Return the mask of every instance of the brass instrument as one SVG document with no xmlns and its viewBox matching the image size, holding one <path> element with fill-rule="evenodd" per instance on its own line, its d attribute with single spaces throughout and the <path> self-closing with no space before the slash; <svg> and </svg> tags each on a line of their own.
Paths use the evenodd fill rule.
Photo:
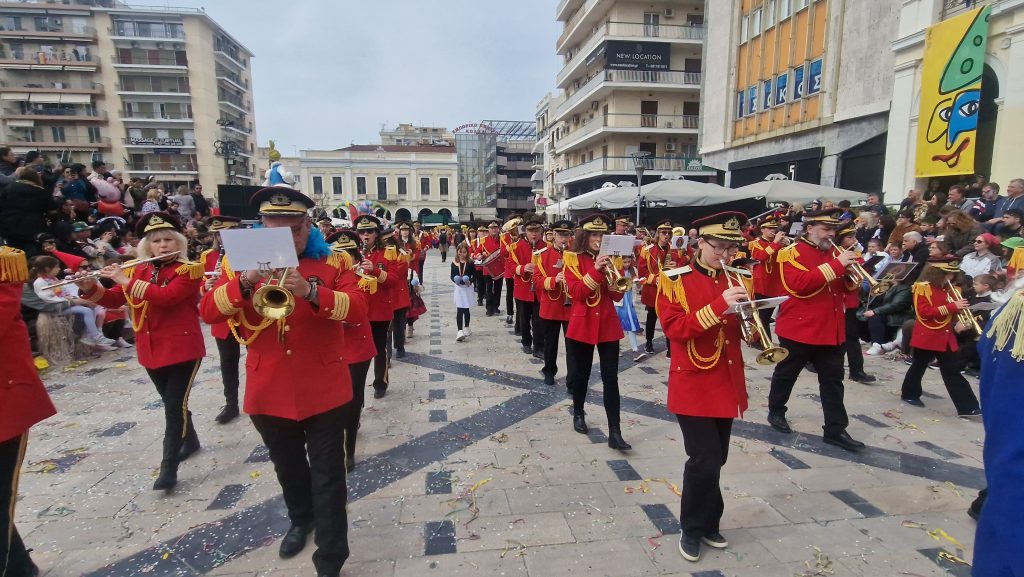
<svg viewBox="0 0 1024 577">
<path fill-rule="evenodd" d="M 609 289 L 616 292 L 625 292 L 631 287 L 631 282 L 628 278 L 624 277 L 611 260 L 610 260 L 604 272 Z"/>
<path fill-rule="evenodd" d="M 269 277 L 265 284 L 255 291 L 252 297 L 253 306 L 257 314 L 269 320 L 280 320 L 286 318 L 294 311 L 295 301 L 293 294 L 283 287 L 283 281 L 288 276 L 289 268 L 283 269 L 279 276 L 275 279 L 273 272 L 268 269 L 261 268 L 261 272 Z"/>
<path fill-rule="evenodd" d="M 896 279 L 894 274 L 890 273 L 871 286 L 869 293 L 869 297 L 875 297 L 883 295 L 898 282 Z"/>
<path fill-rule="evenodd" d="M 851 281 L 859 285 L 866 282 L 870 285 L 872 292 L 879 285 L 879 281 L 874 278 L 863 266 L 856 262 L 847 266 L 847 275 Z M 843 249 L 837 245 L 830 239 L 829 241 L 835 249 L 841 252 L 848 252 L 848 249 Z"/>
<path fill-rule="evenodd" d="M 771 341 L 755 308 L 739 305 L 737 309 L 737 315 L 740 320 L 740 326 L 744 341 L 748 344 L 754 345 L 757 339 L 765 349 L 757 355 L 756 362 L 761 365 L 775 364 L 784 360 L 789 356 L 789 351 L 782 347 L 771 346 Z M 722 271 L 730 287 L 741 286 L 747 293 L 747 301 L 752 301 L 753 299 L 744 281 L 739 274 L 732 272 L 724 260 L 720 260 L 722 267 Z"/>
<path fill-rule="evenodd" d="M 968 309 L 964 309 L 956 312 L 956 317 L 957 321 L 971 328 L 979 338 L 982 333 L 982 328 L 973 313 Z M 963 300 L 962 292 L 951 281 L 947 281 L 949 288 L 954 300 Z"/>
<path fill-rule="evenodd" d="M 101 271 L 94 271 L 88 274 L 69 279 L 46 286 L 43 290 L 48 290 L 53 289 L 87 279 L 97 279 L 101 277 Z M 181 250 L 166 254 L 145 259 L 135 259 L 122 263 L 118 266 L 123 269 L 132 267 L 146 263 L 164 259 L 171 256 L 179 255 Z"/>
</svg>

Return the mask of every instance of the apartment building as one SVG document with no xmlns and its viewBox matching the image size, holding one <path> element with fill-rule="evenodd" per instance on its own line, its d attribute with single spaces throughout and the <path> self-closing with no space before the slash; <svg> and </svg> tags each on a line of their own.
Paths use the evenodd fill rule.
<svg viewBox="0 0 1024 577">
<path fill-rule="evenodd" d="M 900 18 L 900 3 L 889 0 L 719 0 L 708 2 L 706 58 L 702 112 L 701 154 L 704 164 L 726 172 L 726 184 L 736 187 L 763 180 L 766 176 L 780 174 L 790 179 L 868 192 L 881 192 L 885 162 L 888 115 L 892 95 L 893 57 L 888 47 L 895 38 Z"/>
<path fill-rule="evenodd" d="M 61 2 L 0 2 L 0 99 L 3 105 L 0 140 L 20 153 L 39 149 L 54 161 L 87 163 L 101 159 L 128 176 L 153 176 L 170 186 L 199 182 L 210 192 L 223 183 L 250 184 L 257 180 L 250 64 L 252 53 L 200 9 L 131 6 L 108 0 L 65 0 Z"/>
<path fill-rule="evenodd" d="M 444 127 L 417 126 L 409 123 L 401 123 L 393 128 L 382 128 L 379 134 L 383 145 L 396 145 L 403 146 L 420 145 L 424 146 L 437 145 L 454 146 L 454 135 Z"/>
<path fill-rule="evenodd" d="M 419 220 L 433 214 L 446 215 L 453 222 L 459 219 L 458 163 L 454 146 L 392 145 L 351 145 L 337 150 L 301 150 L 299 157 L 299 176 L 303 192 L 329 212 L 347 202 L 370 201 L 377 205 L 377 215 L 391 220 Z"/>
<path fill-rule="evenodd" d="M 676 177 L 704 180 L 715 178 L 716 172 L 704 167 L 698 153 L 698 134 L 700 126 L 704 28 L 704 2 L 700 0 L 664 0 L 657 2 L 626 0 L 562 0 L 556 8 L 556 20 L 563 22 L 563 31 L 556 43 L 556 52 L 563 58 L 563 66 L 556 78 L 556 87 L 562 90 L 563 100 L 549 110 L 550 128 L 548 136 L 554 169 L 553 185 L 567 198 L 599 188 L 604 182 L 634 178 L 634 153 L 647 153 L 645 182 Z"/>
<path fill-rule="evenodd" d="M 535 121 L 517 121 L 485 120 L 478 123 L 467 123 L 454 129 L 458 162 L 459 196 L 459 207 L 463 222 L 478 221 L 494 218 L 505 218 L 512 214 L 533 210 L 535 206 L 532 181 L 536 171 L 534 153 L 537 136 Z"/>
</svg>

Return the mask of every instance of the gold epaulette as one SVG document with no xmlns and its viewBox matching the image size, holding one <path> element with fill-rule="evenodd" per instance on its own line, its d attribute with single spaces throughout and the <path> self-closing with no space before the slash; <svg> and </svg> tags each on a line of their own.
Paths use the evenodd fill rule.
<svg viewBox="0 0 1024 577">
<path fill-rule="evenodd" d="M 187 276 L 190 280 L 199 280 L 204 278 L 205 268 L 202 262 L 196 262 L 186 261 L 175 270 L 176 274 L 183 276 Z"/>
<path fill-rule="evenodd" d="M 18 249 L 6 246 L 0 246 L 0 282 L 9 283 L 22 283 L 27 282 L 29 277 L 26 253 Z"/>
<path fill-rule="evenodd" d="M 916 296 L 923 296 L 931 302 L 932 288 L 931 284 L 927 282 L 922 281 L 916 282 L 912 285 L 912 293 Z"/>
<path fill-rule="evenodd" d="M 215 250 L 211 248 L 202 252 L 198 259 L 199 262 L 205 263 L 207 256 L 215 251 Z"/>
<path fill-rule="evenodd" d="M 797 244 L 794 243 L 784 248 L 777 253 L 776 261 L 781 264 L 790 264 L 802 271 L 806 271 L 809 270 L 797 261 L 799 254 L 797 250 Z"/>
<path fill-rule="evenodd" d="M 679 304 L 689 314 L 689 310 L 684 287 L 681 278 L 690 271 L 685 271 L 675 276 L 670 276 L 664 273 L 661 273 L 658 284 L 658 290 L 670 303 Z"/>
<path fill-rule="evenodd" d="M 571 271 L 577 278 L 583 278 L 579 270 L 579 258 L 578 253 L 568 251 L 564 251 L 562 255 L 564 265 L 566 269 Z"/>
<path fill-rule="evenodd" d="M 393 261 L 397 261 L 399 257 L 397 247 L 393 246 L 388 246 L 384 252 L 384 258 Z"/>
<path fill-rule="evenodd" d="M 348 270 L 352 268 L 354 264 L 351 256 L 346 251 L 332 251 L 332 253 L 327 257 L 326 262 L 328 265 L 340 270 Z"/>
<path fill-rule="evenodd" d="M 1003 351 L 1010 347 L 1011 358 L 1019 362 L 1024 360 L 1024 290 L 1018 290 L 994 316 L 987 334 L 988 337 L 993 339 L 994 348 L 998 351 Z"/>
</svg>

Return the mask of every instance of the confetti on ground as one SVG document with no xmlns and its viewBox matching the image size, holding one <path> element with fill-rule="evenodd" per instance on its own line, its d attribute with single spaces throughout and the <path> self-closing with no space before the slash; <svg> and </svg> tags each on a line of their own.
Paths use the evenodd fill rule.
<svg viewBox="0 0 1024 577">
<path fill-rule="evenodd" d="M 968 562 L 961 558 L 951 554 L 945 551 L 940 551 L 937 556 L 939 560 L 940 559 L 967 566 L 971 566 Z"/>
<path fill-rule="evenodd" d="M 249 474 L 249 476 L 254 480 L 258 479 L 261 475 L 262 475 L 260 471 L 254 471 Z"/>
<path fill-rule="evenodd" d="M 65 517 L 75 512 L 75 510 L 61 505 L 51 505 L 41 511 L 37 515 L 37 517 Z"/>
<path fill-rule="evenodd" d="M 947 532 L 940 528 L 937 528 L 927 531 L 927 534 L 937 541 L 944 539 L 954 545 L 960 550 L 966 549 L 962 543 L 948 534 Z"/>
<path fill-rule="evenodd" d="M 659 532 L 658 534 L 652 537 L 647 538 L 648 545 L 650 546 L 649 555 L 653 561 L 654 557 L 654 553 L 661 545 L 659 539 L 663 537 L 663 533 Z"/>
<path fill-rule="evenodd" d="M 832 560 L 817 546 L 813 546 L 815 553 L 815 558 L 813 564 L 809 561 L 803 562 L 808 569 L 802 573 L 794 574 L 794 577 L 812 577 L 828 575 L 832 575 L 835 573 Z"/>
<path fill-rule="evenodd" d="M 491 440 L 501 444 L 508 442 L 509 436 L 505 433 L 500 433 L 502 434 L 491 436 L 490 439 Z"/>
<path fill-rule="evenodd" d="M 509 552 L 513 552 L 516 557 L 526 556 L 527 546 L 518 541 L 512 540 L 506 540 L 506 546 L 499 558 L 504 558 Z"/>
</svg>

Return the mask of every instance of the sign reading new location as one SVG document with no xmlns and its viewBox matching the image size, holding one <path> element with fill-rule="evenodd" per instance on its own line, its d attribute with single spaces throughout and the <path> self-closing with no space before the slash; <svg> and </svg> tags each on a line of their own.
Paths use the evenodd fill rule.
<svg viewBox="0 0 1024 577">
<path fill-rule="evenodd" d="M 605 52 L 608 69 L 642 70 L 653 71 L 670 69 L 670 53 L 671 45 L 667 43 L 651 42 L 632 42 L 608 40 L 606 44 Z"/>
</svg>

